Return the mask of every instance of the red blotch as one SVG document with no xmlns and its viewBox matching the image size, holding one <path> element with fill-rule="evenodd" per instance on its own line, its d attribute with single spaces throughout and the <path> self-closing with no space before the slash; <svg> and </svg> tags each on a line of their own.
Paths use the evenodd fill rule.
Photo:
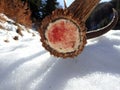
<svg viewBox="0 0 120 90">
<path fill-rule="evenodd" d="M 65 26 L 63 21 L 58 24 L 52 25 L 54 26 L 50 29 L 52 29 L 50 33 L 48 35 L 50 36 L 48 36 L 51 42 L 56 43 L 64 40 L 65 36 L 64 38 L 64 34 L 66 30 Z"/>
<path fill-rule="evenodd" d="M 76 32 L 77 28 L 74 24 L 70 22 L 60 21 L 61 22 L 54 23 L 51 27 L 50 29 L 49 27 L 48 37 L 49 41 L 57 47 L 64 49 L 68 48 L 66 49 L 74 48 L 76 41 Z"/>
</svg>

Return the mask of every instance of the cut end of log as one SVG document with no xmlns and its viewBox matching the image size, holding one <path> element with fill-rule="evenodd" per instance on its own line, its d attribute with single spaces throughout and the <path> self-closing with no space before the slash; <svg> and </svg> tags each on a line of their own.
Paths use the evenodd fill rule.
<svg viewBox="0 0 120 90">
<path fill-rule="evenodd" d="M 72 15 L 64 10 L 59 10 L 59 9 L 55 11 L 54 10 L 53 14 L 45 18 L 42 23 L 41 29 L 39 31 L 41 36 L 41 40 L 43 44 L 44 47 L 53 55 L 59 57 L 65 58 L 70 57 L 74 57 L 81 53 L 82 49 L 83 51 L 84 46 L 86 43 L 86 30 L 85 25 L 80 22 L 76 20 L 78 19 L 72 18 Z"/>
</svg>

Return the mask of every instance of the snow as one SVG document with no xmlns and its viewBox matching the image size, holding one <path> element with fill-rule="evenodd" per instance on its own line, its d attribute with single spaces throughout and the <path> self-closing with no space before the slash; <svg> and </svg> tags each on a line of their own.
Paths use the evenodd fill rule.
<svg viewBox="0 0 120 90">
<path fill-rule="evenodd" d="M 63 59 L 61 58 L 57 58 L 51 55 L 43 48 L 41 44 L 39 35 L 36 31 L 32 30 L 30 30 L 31 34 L 24 30 L 21 32 L 25 35 L 23 37 L 17 34 L 15 31 L 16 31 L 16 26 L 12 25 L 8 25 L 10 24 L 4 22 L 2 25 L 7 27 L 11 29 L 8 31 L 0 29 L 0 90 L 120 90 L 120 37 L 120 30 L 112 30 L 106 34 L 100 37 L 86 41 L 88 42 L 83 51 L 80 55 L 74 58 Z M 19 36 L 19 40 L 13 40 L 13 36 L 15 36 L 15 34 Z M 5 38 L 9 40 L 9 42 L 4 42 Z M 36 36 L 32 36 L 32 34 L 33 32 Z"/>
</svg>

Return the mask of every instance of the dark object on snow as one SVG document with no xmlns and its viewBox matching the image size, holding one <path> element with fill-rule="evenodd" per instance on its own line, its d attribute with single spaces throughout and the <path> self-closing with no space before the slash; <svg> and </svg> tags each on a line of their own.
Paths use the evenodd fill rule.
<svg viewBox="0 0 120 90">
<path fill-rule="evenodd" d="M 89 39 L 97 37 L 105 33 L 115 26 L 118 20 L 118 14 L 116 10 L 114 9 L 113 8 L 113 13 L 114 15 L 112 21 L 106 26 L 102 28 L 95 31 L 90 32 L 86 32 L 87 30 L 85 23 L 90 14 L 95 7 L 99 2 L 99 0 L 75 0 L 68 8 L 64 9 L 58 9 L 54 11 L 53 11 L 52 15 L 47 16 L 42 22 L 42 23 L 41 27 L 39 31 L 41 36 L 41 39 L 43 47 L 49 51 L 52 55 L 59 57 L 65 58 L 70 57 L 74 57 L 80 54 L 84 48 L 85 44 L 86 44 L 86 40 Z"/>
</svg>

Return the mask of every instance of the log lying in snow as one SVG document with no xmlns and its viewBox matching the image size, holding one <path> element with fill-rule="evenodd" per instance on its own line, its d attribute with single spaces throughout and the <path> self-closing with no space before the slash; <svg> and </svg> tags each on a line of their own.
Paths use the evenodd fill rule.
<svg viewBox="0 0 120 90">
<path fill-rule="evenodd" d="M 52 15 L 47 16 L 42 22 L 42 23 L 41 27 L 39 31 L 41 36 L 41 40 L 43 47 L 49 51 L 52 55 L 59 57 L 65 58 L 70 57 L 74 57 L 80 54 L 84 48 L 85 44 L 86 44 L 86 40 L 92 38 L 96 37 L 105 33 L 112 28 L 116 24 L 118 19 L 118 15 L 116 11 L 116 10 L 113 9 L 114 16 L 113 17 L 112 21 L 105 27 L 99 30 L 92 32 L 85 32 L 87 31 L 85 26 L 85 22 L 92 11 L 98 3 L 101 0 L 75 0 L 68 8 L 64 9 L 58 9 L 54 11 L 53 11 Z M 106 30 L 102 33 L 100 33 L 104 30 Z M 96 33 L 99 32 L 99 34 Z M 87 38 L 86 37 L 87 35 Z"/>
</svg>

